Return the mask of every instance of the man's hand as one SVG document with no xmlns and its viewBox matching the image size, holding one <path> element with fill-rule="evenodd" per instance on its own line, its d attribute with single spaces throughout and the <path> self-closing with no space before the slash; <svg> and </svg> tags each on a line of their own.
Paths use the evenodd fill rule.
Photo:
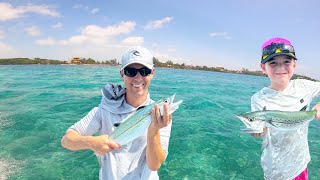
<svg viewBox="0 0 320 180">
<path fill-rule="evenodd" d="M 90 141 L 90 147 L 94 152 L 96 154 L 103 155 L 112 151 L 115 149 L 122 147 L 113 140 L 114 139 L 109 138 L 109 136 L 105 135 L 101 135 L 99 136 L 94 136 Z"/>
<path fill-rule="evenodd" d="M 93 150 L 96 154 L 103 155 L 117 148 L 118 148 L 122 147 L 119 145 L 106 135 L 94 136 L 83 136 L 81 135 L 77 132 L 73 130 L 69 130 L 64 136 L 61 141 L 61 145 L 65 148 L 69 149 L 70 150 L 76 150 L 89 149 Z"/>
<path fill-rule="evenodd" d="M 165 152 L 162 147 L 161 145 L 160 138 L 160 129 L 167 126 L 171 123 L 172 117 L 169 113 L 168 103 L 164 103 L 163 105 L 163 109 L 164 111 L 162 116 L 161 117 L 159 105 L 157 105 L 153 108 L 151 113 L 152 119 L 152 121 L 148 129 L 147 139 L 147 143 L 146 156 L 148 166 L 152 171 L 156 171 L 160 168 L 161 164 L 164 162 L 166 155 L 165 157 Z"/>
<path fill-rule="evenodd" d="M 320 120 L 320 101 L 319 103 L 315 105 L 312 109 L 317 111 L 315 119 L 318 120 Z"/>
<path fill-rule="evenodd" d="M 164 103 L 163 106 L 163 114 L 161 117 L 159 105 L 155 105 L 155 106 L 152 110 L 151 117 L 152 115 L 152 121 L 150 126 L 149 129 L 155 131 L 155 132 L 164 127 L 168 126 L 170 123 L 172 119 L 172 115 L 169 115 L 169 110 L 168 103 Z"/>
</svg>

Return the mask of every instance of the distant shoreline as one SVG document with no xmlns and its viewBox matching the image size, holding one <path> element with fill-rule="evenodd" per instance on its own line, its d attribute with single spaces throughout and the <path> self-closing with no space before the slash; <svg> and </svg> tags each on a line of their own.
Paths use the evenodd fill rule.
<svg viewBox="0 0 320 180">
<path fill-rule="evenodd" d="M 103 61 L 102 62 L 96 61 L 90 58 L 88 59 L 77 59 L 77 61 L 72 61 L 74 60 L 67 61 L 53 60 L 36 58 L 33 60 L 34 59 L 24 58 L 9 58 L 7 59 L 0 59 L 0 65 L 64 65 L 75 66 L 79 65 L 90 66 L 120 66 L 119 62 L 115 59 Z M 153 60 L 154 64 L 155 67 L 159 67 L 179 69 L 184 69 L 199 70 L 217 72 L 237 74 L 241 74 L 268 77 L 261 71 L 250 71 L 246 68 L 242 68 L 242 70 L 230 70 L 226 69 L 223 67 L 215 67 L 199 66 L 187 65 L 184 63 L 180 64 L 176 63 L 174 63 L 170 60 L 165 63 L 160 62 L 158 59 L 154 58 Z M 305 79 L 315 81 L 320 81 L 306 76 L 294 74 L 292 78 L 293 79 Z"/>
</svg>

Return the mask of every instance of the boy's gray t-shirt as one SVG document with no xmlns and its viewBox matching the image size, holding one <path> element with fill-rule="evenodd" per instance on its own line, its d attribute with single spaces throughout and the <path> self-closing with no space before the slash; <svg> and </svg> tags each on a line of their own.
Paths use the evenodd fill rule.
<svg viewBox="0 0 320 180">
<path fill-rule="evenodd" d="M 307 135 L 308 137 L 308 123 L 292 128 L 278 128 L 266 123 L 264 124 L 269 130 L 262 136 L 263 142 L 263 152 L 261 158 L 261 163 L 264 173 L 265 179 L 292 179 L 299 175 L 307 166 L 310 160 L 310 158 Z M 267 87 L 264 88 L 252 96 L 251 101 L 251 111 L 258 111 L 266 108 L 266 110 L 295 111 L 298 111 L 307 106 L 307 110 L 310 109 L 310 104 L 316 97 L 320 96 L 320 82 L 315 82 L 307 80 L 298 79 L 290 81 L 287 88 L 280 92 Z"/>
<path fill-rule="evenodd" d="M 100 170 L 99 175 L 100 179 L 116 180 L 121 179 L 159 179 L 157 171 L 151 171 L 148 167 L 146 159 L 147 131 L 143 135 L 119 149 L 113 151 L 102 156 L 97 156 L 100 162 Z M 102 100 L 99 106 L 94 108 L 82 119 L 69 128 L 68 130 L 75 130 L 80 134 L 86 136 L 92 135 L 96 133 L 110 135 L 116 128 L 113 124 L 120 123 L 139 108 L 135 108 L 125 102 L 125 89 L 120 86 L 108 84 L 102 88 Z M 162 147 L 167 155 L 168 153 L 168 147 L 172 123 L 170 123 L 167 127 L 160 129 L 160 138 Z M 149 105 L 153 102 L 148 94 L 146 101 L 141 106 Z"/>
</svg>

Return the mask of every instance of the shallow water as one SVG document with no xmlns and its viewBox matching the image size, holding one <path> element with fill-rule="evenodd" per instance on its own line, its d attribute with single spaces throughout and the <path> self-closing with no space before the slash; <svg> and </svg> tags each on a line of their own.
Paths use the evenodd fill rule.
<svg viewBox="0 0 320 180">
<path fill-rule="evenodd" d="M 122 83 L 119 73 L 119 67 L 93 66 L 29 65 L 31 66 L 0 66 L 0 175 L 0 179 L 98 179 L 98 162 L 92 152 L 87 150 L 73 152 L 60 147 L 60 140 L 67 128 L 80 119 L 94 107 L 100 103 L 100 88 L 107 83 Z M 190 70 L 184 70 L 157 68 L 150 90 L 151 97 L 155 100 L 168 97 L 176 92 L 176 99 L 183 99 L 184 103 L 173 115 L 173 124 L 168 156 L 158 173 L 161 179 L 263 179 L 263 173 L 260 165 L 261 145 L 261 139 L 256 139 L 239 131 L 245 126 L 234 115 L 240 113 L 250 111 L 250 97 L 257 91 L 268 84 L 268 79 L 264 77 Z M 309 127 L 309 143 L 312 161 L 309 165 L 310 179 L 320 179 L 319 171 L 320 157 L 320 122 L 312 121 Z"/>
</svg>

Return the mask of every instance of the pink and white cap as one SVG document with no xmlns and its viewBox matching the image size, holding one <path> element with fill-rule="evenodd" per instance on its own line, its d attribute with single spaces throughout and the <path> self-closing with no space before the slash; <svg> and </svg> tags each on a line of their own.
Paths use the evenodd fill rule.
<svg viewBox="0 0 320 180">
<path fill-rule="evenodd" d="M 295 59 L 296 61 L 297 59 L 294 52 L 286 52 L 276 51 L 272 54 L 266 55 L 262 55 L 261 62 L 263 64 L 270 60 L 274 57 L 280 55 L 285 55 Z M 293 46 L 289 40 L 283 38 L 275 37 L 276 38 L 272 38 L 263 43 L 262 48 L 262 50 L 268 46 L 271 45 L 275 45 L 280 44 L 289 45 L 293 47 Z"/>
<path fill-rule="evenodd" d="M 292 45 L 290 41 L 286 39 L 277 37 L 275 38 L 273 38 L 267 41 L 262 45 L 262 49 L 269 45 L 274 44 L 283 44 Z"/>
</svg>

